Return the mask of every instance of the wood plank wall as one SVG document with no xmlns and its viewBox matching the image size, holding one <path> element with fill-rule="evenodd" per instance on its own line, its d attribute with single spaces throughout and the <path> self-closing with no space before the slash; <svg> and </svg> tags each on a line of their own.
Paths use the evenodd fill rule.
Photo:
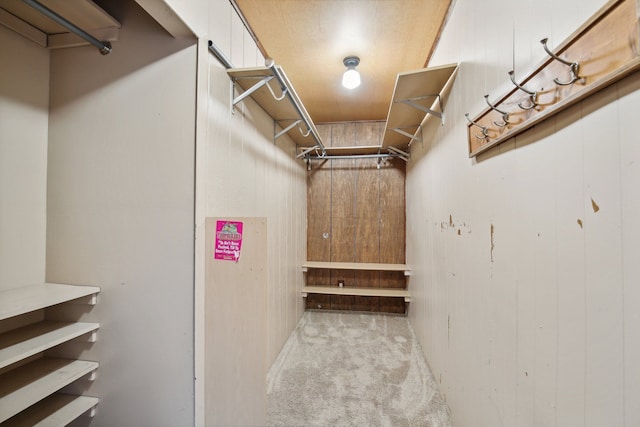
<svg viewBox="0 0 640 427">
<path fill-rule="evenodd" d="M 335 159 L 312 163 L 308 176 L 308 192 L 307 259 L 315 261 L 391 263 L 405 263 L 405 162 L 399 159 L 388 159 L 378 170 L 377 159 Z M 311 269 L 307 274 L 307 285 L 338 286 L 338 281 L 343 280 L 344 286 L 363 287 L 404 288 L 406 283 L 403 272 L 384 272 Z M 327 147 L 380 145 L 384 129 L 384 122 L 342 122 L 318 125 L 318 131 Z M 403 299 L 395 298 L 320 295 L 309 295 L 306 300 L 307 308 L 404 313 L 405 308 Z"/>
</svg>

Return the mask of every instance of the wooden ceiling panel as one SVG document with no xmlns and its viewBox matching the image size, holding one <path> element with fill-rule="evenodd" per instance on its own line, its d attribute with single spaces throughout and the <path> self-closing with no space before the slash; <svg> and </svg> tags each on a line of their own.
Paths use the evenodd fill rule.
<svg viewBox="0 0 640 427">
<path fill-rule="evenodd" d="M 263 54 L 272 58 L 284 68 L 314 122 L 318 123 L 343 121 L 386 120 L 397 73 L 424 67 L 436 41 L 450 5 L 451 0 L 234 0 L 263 49 Z M 361 86 L 351 91 L 342 87 L 341 78 L 344 71 L 343 57 L 355 55 L 362 59 L 358 67 L 362 80 Z"/>
</svg>

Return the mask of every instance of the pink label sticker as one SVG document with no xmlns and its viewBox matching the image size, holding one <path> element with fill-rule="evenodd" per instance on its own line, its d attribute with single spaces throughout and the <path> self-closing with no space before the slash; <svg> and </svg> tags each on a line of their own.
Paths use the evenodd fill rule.
<svg viewBox="0 0 640 427">
<path fill-rule="evenodd" d="M 214 259 L 219 260 L 225 260 L 239 262 L 242 240 L 243 224 L 242 222 L 218 220 L 216 224 L 215 246 L 214 253 Z"/>
</svg>

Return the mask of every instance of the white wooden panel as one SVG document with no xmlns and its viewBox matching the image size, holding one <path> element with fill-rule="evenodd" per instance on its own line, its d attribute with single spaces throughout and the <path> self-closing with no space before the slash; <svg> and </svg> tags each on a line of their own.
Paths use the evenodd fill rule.
<svg viewBox="0 0 640 427">
<path fill-rule="evenodd" d="M 615 85 L 583 103 L 584 173 L 585 215 L 586 315 L 586 375 L 585 412 L 586 426 L 613 425 L 623 425 L 623 386 L 624 382 L 623 363 L 623 316 L 622 265 L 620 190 L 620 145 L 618 127 L 618 112 Z M 602 144 L 609 139 L 612 143 Z"/>
<path fill-rule="evenodd" d="M 245 34 L 246 30 L 240 17 L 232 10 L 230 18 L 230 59 L 233 65 L 237 68 L 245 68 L 244 62 L 245 58 L 244 51 Z"/>
<path fill-rule="evenodd" d="M 618 84 L 619 107 L 620 139 L 621 197 L 622 197 L 621 210 L 622 227 L 621 231 L 623 256 L 622 263 L 622 271 L 624 311 L 624 400 L 625 427 L 633 427 L 640 419 L 640 366 L 636 361 L 640 360 L 640 313 L 637 309 L 640 305 L 640 264 L 637 257 L 640 252 L 640 225 L 637 220 L 640 216 L 640 198 L 638 198 L 638 183 L 640 183 L 640 146 L 637 142 L 637 137 L 640 133 L 640 123 L 637 119 L 637 112 L 640 108 L 640 72 Z"/>
<path fill-rule="evenodd" d="M 243 61 L 244 67 L 252 67 L 263 66 L 265 62 L 259 63 L 255 62 L 257 57 L 256 52 L 258 49 L 255 42 L 251 36 L 248 31 L 245 31 L 243 41 L 244 48 L 243 49 Z"/>
<path fill-rule="evenodd" d="M 456 426 L 533 426 L 636 425 L 639 418 L 639 373 L 634 363 L 640 356 L 638 316 L 637 267 L 637 226 L 626 218 L 638 217 L 637 197 L 631 195 L 637 185 L 637 128 L 638 76 L 617 84 L 625 102 L 616 100 L 615 89 L 598 95 L 521 136 L 513 148 L 494 150 L 476 161 L 461 162 L 457 150 L 464 148 L 457 129 L 465 126 L 464 112 L 484 107 L 482 95 L 511 87 L 506 72 L 515 66 L 517 76 L 544 58 L 539 40 L 543 34 L 560 41 L 605 3 L 599 0 L 570 1 L 557 6 L 553 1 L 479 2 L 458 0 L 443 32 L 432 65 L 454 62 L 462 64 L 447 106 L 447 119 L 441 130 L 426 130 L 430 140 L 424 146 L 414 145 L 407 178 L 407 259 L 412 265 L 410 318 L 448 403 Z M 452 212 L 472 225 L 471 237 L 462 244 L 444 235 L 437 227 Z M 475 234 L 488 236 L 489 223 L 495 226 L 494 263 L 483 258 L 488 247 Z M 597 192 L 599 200 L 600 211 L 594 213 L 590 198 Z M 513 343 L 516 355 L 508 353 Z"/>
<path fill-rule="evenodd" d="M 224 52 L 227 57 L 231 59 L 231 17 L 234 13 L 231 5 L 229 1 L 221 0 L 217 0 L 209 2 L 208 36 L 222 52 Z M 234 62 L 233 66 L 238 66 Z"/>
<path fill-rule="evenodd" d="M 204 183 L 207 201 L 206 212 L 208 216 L 232 215 L 237 216 L 268 216 L 268 250 L 273 256 L 269 258 L 268 322 L 267 358 L 270 364 L 275 359 L 284 343 L 300 318 L 303 308 L 300 292 L 304 280 L 300 266 L 305 258 L 306 244 L 306 170 L 303 163 L 295 159 L 295 146 L 288 137 L 284 136 L 273 142 L 274 124 L 267 114 L 250 99 L 239 104 L 232 113 L 229 104 L 229 78 L 221 67 L 211 60 L 210 80 L 207 168 L 211 172 Z"/>
<path fill-rule="evenodd" d="M 537 267 L 545 268 L 536 259 L 540 248 L 538 242 L 540 230 L 540 226 L 537 222 L 538 207 L 536 199 L 537 193 L 536 188 L 538 161 L 542 160 L 539 150 L 531 146 L 537 136 L 535 131 L 517 137 L 515 156 L 518 188 L 515 216 L 519 219 L 520 226 L 516 231 L 518 238 L 518 253 L 516 261 L 517 277 L 517 324 L 518 344 L 517 351 L 518 357 L 516 374 L 517 390 L 517 412 L 516 425 L 520 427 L 534 426 L 536 403 L 536 337 L 538 326 L 536 315 L 536 300 L 537 288 L 540 284 L 537 279 Z"/>
<path fill-rule="evenodd" d="M 117 46 L 111 54 L 103 57 L 90 48 L 59 49 L 51 52 L 51 85 L 48 156 L 47 275 L 51 281 L 100 284 L 102 288 L 100 303 L 90 313 L 101 321 L 100 339 L 88 348 L 76 349 L 88 358 L 101 361 L 105 365 L 96 382 L 85 388 L 84 393 L 104 397 L 91 426 L 136 425 L 193 425 L 193 336 L 194 158 L 197 50 L 194 39 L 171 37 L 134 2 L 110 2 L 124 23 Z"/>
<path fill-rule="evenodd" d="M 206 425 L 264 425 L 266 418 L 266 373 L 268 368 L 266 359 L 267 337 L 267 274 L 268 270 L 267 231 L 267 218 L 225 218 L 207 218 L 206 233 L 207 244 L 206 289 L 206 357 L 207 392 Z M 243 230 L 241 254 L 238 262 L 214 260 L 212 255 L 214 251 L 216 224 L 217 220 L 243 221 Z"/>
<path fill-rule="evenodd" d="M 586 356 L 583 350 L 586 344 L 585 325 L 585 220 L 583 176 L 582 172 L 584 144 L 582 136 L 581 115 L 580 109 L 576 108 L 565 111 L 556 117 L 556 141 L 553 148 L 557 166 L 558 176 L 554 189 L 556 196 L 557 234 L 557 261 L 555 261 L 558 277 L 558 296 L 557 363 L 558 367 L 557 388 L 557 425 L 584 425 L 584 405 Z"/>
<path fill-rule="evenodd" d="M 47 149 L 49 83 L 49 57 L 47 51 L 3 26 L 0 26 L 0 61 L 4 70 L 0 74 L 0 150 L 0 290 L 33 283 L 42 283 L 45 279 L 46 199 Z"/>
</svg>

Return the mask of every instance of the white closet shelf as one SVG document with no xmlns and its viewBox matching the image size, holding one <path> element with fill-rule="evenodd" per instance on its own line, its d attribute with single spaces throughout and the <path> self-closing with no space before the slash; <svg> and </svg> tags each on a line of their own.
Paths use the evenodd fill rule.
<svg viewBox="0 0 640 427">
<path fill-rule="evenodd" d="M 96 407 L 100 400 L 96 397 L 71 395 L 56 393 L 27 409 L 9 420 L 12 427 L 54 427 L 66 425 L 85 413 L 93 417 Z"/>
<path fill-rule="evenodd" d="M 406 147 L 414 139 L 422 139 L 417 137 L 423 121 L 429 116 L 443 117 L 443 99 L 450 88 L 454 79 L 458 68 L 458 64 L 449 64 L 440 66 L 432 67 L 397 74 L 396 83 L 390 105 L 383 138 L 382 147 L 393 146 L 399 148 Z"/>
<path fill-rule="evenodd" d="M 60 344 L 89 333 L 95 332 L 99 327 L 99 323 L 83 323 L 51 321 L 44 321 L 15 329 L 0 335 L 0 369 L 22 360 Z"/>
<path fill-rule="evenodd" d="M 373 263 L 362 263 L 340 262 L 307 261 L 302 264 L 302 268 L 304 272 L 307 272 L 309 268 L 324 269 L 356 270 L 365 271 L 402 271 L 406 277 L 410 275 L 410 267 L 405 264 Z"/>
<path fill-rule="evenodd" d="M 10 418 L 78 379 L 95 371 L 99 366 L 98 362 L 53 358 L 42 358 L 14 369 L 2 375 L 2 382 L 0 382 L 0 423 Z"/>
<path fill-rule="evenodd" d="M 400 297 L 404 298 L 405 302 L 410 302 L 410 296 L 408 290 L 404 289 L 374 288 L 364 288 L 328 286 L 305 286 L 302 290 L 302 296 L 306 298 L 308 294 L 321 294 L 338 295 L 359 296 L 382 297 Z"/>
<path fill-rule="evenodd" d="M 61 303 L 71 301 L 80 298 L 90 296 L 94 296 L 88 304 L 95 304 L 95 296 L 100 291 L 99 287 L 92 286 L 45 283 L 0 291 L 0 320 L 2 320 Z"/>
</svg>

